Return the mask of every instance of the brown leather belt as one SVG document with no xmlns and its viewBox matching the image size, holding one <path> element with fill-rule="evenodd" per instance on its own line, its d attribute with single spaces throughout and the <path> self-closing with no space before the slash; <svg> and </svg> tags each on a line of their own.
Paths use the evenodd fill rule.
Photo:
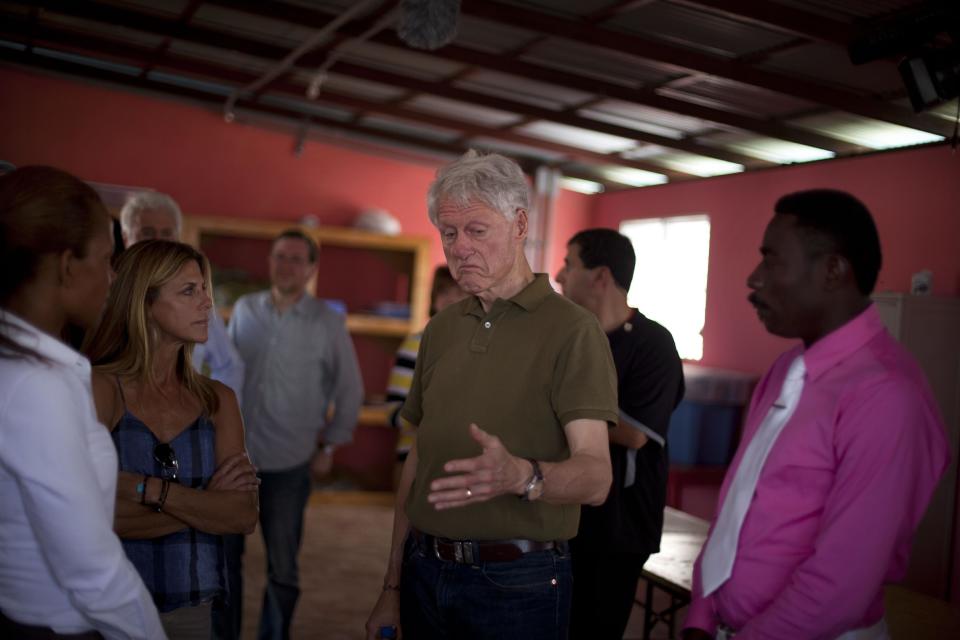
<svg viewBox="0 0 960 640">
<path fill-rule="evenodd" d="M 549 550 L 566 551 L 567 541 L 538 541 L 522 539 L 497 540 L 493 541 L 453 540 L 426 534 L 413 528 L 412 533 L 415 539 L 422 548 L 433 553 L 440 560 L 466 564 L 478 564 L 484 562 L 507 562 L 516 560 L 528 553 Z"/>
</svg>

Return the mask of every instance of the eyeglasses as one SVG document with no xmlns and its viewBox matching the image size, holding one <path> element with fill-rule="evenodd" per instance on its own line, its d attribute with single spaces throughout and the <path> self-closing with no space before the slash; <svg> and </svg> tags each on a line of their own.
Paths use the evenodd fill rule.
<svg viewBox="0 0 960 640">
<path fill-rule="evenodd" d="M 162 466 L 161 477 L 166 480 L 176 480 L 179 468 L 179 464 L 177 460 L 175 452 L 169 444 L 165 443 L 160 443 L 154 449 L 153 453 L 154 459 Z"/>
</svg>

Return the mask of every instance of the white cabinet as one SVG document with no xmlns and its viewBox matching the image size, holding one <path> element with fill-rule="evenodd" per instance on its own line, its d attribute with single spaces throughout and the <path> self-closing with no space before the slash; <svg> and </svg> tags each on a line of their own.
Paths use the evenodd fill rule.
<svg viewBox="0 0 960 640">
<path fill-rule="evenodd" d="M 904 583 L 907 587 L 960 604 L 960 527 L 957 520 L 960 508 L 957 491 L 958 445 L 960 438 L 960 299 L 892 293 L 880 293 L 873 296 L 881 317 L 893 336 L 915 357 L 926 374 L 945 421 L 950 448 L 951 462 L 935 493 L 914 540 L 910 566 Z"/>
</svg>

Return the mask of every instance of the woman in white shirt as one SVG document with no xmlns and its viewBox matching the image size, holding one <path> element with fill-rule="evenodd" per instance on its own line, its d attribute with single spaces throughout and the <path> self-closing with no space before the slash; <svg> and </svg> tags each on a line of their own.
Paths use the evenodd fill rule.
<svg viewBox="0 0 960 640">
<path fill-rule="evenodd" d="M 0 505 L 0 637 L 59 638 L 165 638 L 154 603 L 135 569 L 127 559 L 113 528 L 118 458 L 109 434 L 97 421 L 91 393 L 91 372 L 88 360 L 59 339 L 69 324 L 89 331 L 97 326 L 113 276 L 110 261 L 113 249 L 109 215 L 93 189 L 63 171 L 45 167 L 24 167 L 0 177 Z"/>
</svg>

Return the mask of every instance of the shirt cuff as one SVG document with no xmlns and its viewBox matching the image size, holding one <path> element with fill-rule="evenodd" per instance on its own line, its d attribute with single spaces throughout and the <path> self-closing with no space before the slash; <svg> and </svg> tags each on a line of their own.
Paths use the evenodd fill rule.
<svg viewBox="0 0 960 640">
<path fill-rule="evenodd" d="M 695 628 L 703 630 L 711 635 L 715 635 L 719 622 L 718 618 L 715 611 L 712 598 L 694 598 L 689 606 L 686 620 L 684 621 L 683 628 Z"/>
</svg>

